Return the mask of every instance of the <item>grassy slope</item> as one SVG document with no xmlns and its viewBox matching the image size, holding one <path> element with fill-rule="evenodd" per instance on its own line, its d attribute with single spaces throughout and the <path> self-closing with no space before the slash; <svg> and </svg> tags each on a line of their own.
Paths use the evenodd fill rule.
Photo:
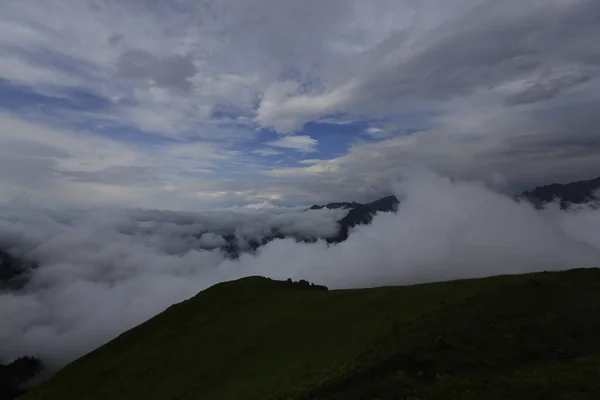
<svg viewBox="0 0 600 400">
<path fill-rule="evenodd" d="M 24 400 L 49 399 L 145 399 L 176 400 L 199 399 L 319 399 L 323 400 L 384 399 L 600 399 L 600 269 L 581 269 L 564 272 L 499 277 L 412 286 L 338 291 L 321 291 L 295 288 L 280 282 L 254 277 L 217 285 L 159 315 L 66 367 L 53 378 L 25 396 Z"/>
</svg>

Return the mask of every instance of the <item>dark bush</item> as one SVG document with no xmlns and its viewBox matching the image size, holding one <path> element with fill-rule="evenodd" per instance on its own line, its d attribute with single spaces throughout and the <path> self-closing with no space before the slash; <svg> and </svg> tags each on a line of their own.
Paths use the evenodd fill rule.
<svg viewBox="0 0 600 400">
<path fill-rule="evenodd" d="M 285 281 L 287 285 L 293 286 L 299 288 L 307 289 L 322 290 L 328 290 L 327 286 L 322 285 L 318 285 L 313 283 L 311 283 L 306 280 L 302 279 L 298 281 L 294 281 L 290 278 L 289 278 Z"/>
</svg>

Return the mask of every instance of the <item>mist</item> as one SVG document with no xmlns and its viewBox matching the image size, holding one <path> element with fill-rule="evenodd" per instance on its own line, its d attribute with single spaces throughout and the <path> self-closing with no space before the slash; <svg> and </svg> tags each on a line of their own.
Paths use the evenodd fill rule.
<svg viewBox="0 0 600 400">
<path fill-rule="evenodd" d="M 562 210 L 552 205 L 541 211 L 474 182 L 457 182 L 429 173 L 411 175 L 395 188 L 401 203 L 396 213 L 379 213 L 370 225 L 355 227 L 347 241 L 329 246 L 324 239 L 309 244 L 295 239 L 331 237 L 338 231 L 336 222 L 346 214 L 343 210 L 260 209 L 190 213 L 148 210 L 107 210 L 65 211 L 0 209 L 0 247 L 25 260 L 38 263 L 25 286 L 18 290 L 0 292 L 0 360 L 25 355 L 37 356 L 53 368 L 58 368 L 178 302 L 183 301 L 215 283 L 252 275 L 261 275 L 277 279 L 304 279 L 336 289 L 408 284 L 484 276 L 600 266 L 600 211 L 590 207 Z M 259 241 L 278 231 L 290 238 L 273 240 L 253 251 L 242 252 L 238 257 L 231 257 L 223 250 L 225 234 L 233 234 L 242 248 L 250 240 Z"/>
</svg>

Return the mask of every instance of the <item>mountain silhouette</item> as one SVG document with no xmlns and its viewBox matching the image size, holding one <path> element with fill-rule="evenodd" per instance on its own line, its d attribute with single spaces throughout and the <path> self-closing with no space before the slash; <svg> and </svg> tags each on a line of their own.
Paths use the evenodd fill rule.
<svg viewBox="0 0 600 400">
<path fill-rule="evenodd" d="M 526 200 L 534 204 L 537 208 L 541 208 L 546 204 L 557 201 L 560 205 L 561 209 L 566 209 L 572 204 L 580 204 L 589 203 L 600 199 L 600 177 L 591 180 L 579 181 L 566 184 L 555 183 L 534 188 L 533 190 L 524 192 L 517 197 Z"/>
<path fill-rule="evenodd" d="M 367 204 L 354 203 L 331 203 L 323 207 L 332 208 L 343 208 L 336 205 L 345 204 L 350 210 L 345 217 L 338 221 L 340 227 L 337 235 L 326 240 L 330 243 L 340 243 L 347 239 L 352 228 L 358 225 L 363 225 L 370 224 L 375 214 L 379 212 L 391 212 L 396 211 L 399 204 L 400 203 L 396 196 L 391 195 Z"/>
<path fill-rule="evenodd" d="M 37 263 L 30 262 L 19 258 L 7 252 L 0 249 L 0 291 L 5 290 L 19 290 L 25 285 L 28 279 L 28 275 L 32 269 L 37 267 Z"/>
</svg>

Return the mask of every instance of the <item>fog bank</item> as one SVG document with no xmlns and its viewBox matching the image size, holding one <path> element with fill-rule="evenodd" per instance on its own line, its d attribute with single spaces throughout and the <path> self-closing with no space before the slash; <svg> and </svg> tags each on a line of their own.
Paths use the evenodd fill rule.
<svg viewBox="0 0 600 400">
<path fill-rule="evenodd" d="M 396 214 L 383 213 L 376 216 L 371 225 L 357 227 L 345 242 L 329 246 L 322 240 L 315 243 L 299 243 L 292 238 L 275 240 L 263 246 L 255 253 L 242 253 L 238 259 L 230 259 L 222 250 L 225 234 L 232 231 L 240 241 L 260 240 L 275 230 L 291 237 L 327 237 L 336 234 L 336 221 L 346 213 L 340 210 L 277 210 L 219 211 L 199 214 L 149 210 L 70 212 L 0 209 L 0 249 L 10 249 L 12 254 L 39 264 L 22 290 L 0 292 L 0 358 L 7 359 L 22 355 L 37 356 L 56 367 L 82 355 L 177 302 L 181 301 L 218 282 L 250 275 L 262 275 L 278 279 L 306 279 L 335 289 L 424 282 L 512 273 L 565 269 L 600 265 L 600 211 L 585 207 L 564 211 L 551 206 L 539 212 L 527 203 L 518 203 L 477 183 L 456 182 L 428 173 L 410 176 L 396 190 L 401 203 Z"/>
</svg>

